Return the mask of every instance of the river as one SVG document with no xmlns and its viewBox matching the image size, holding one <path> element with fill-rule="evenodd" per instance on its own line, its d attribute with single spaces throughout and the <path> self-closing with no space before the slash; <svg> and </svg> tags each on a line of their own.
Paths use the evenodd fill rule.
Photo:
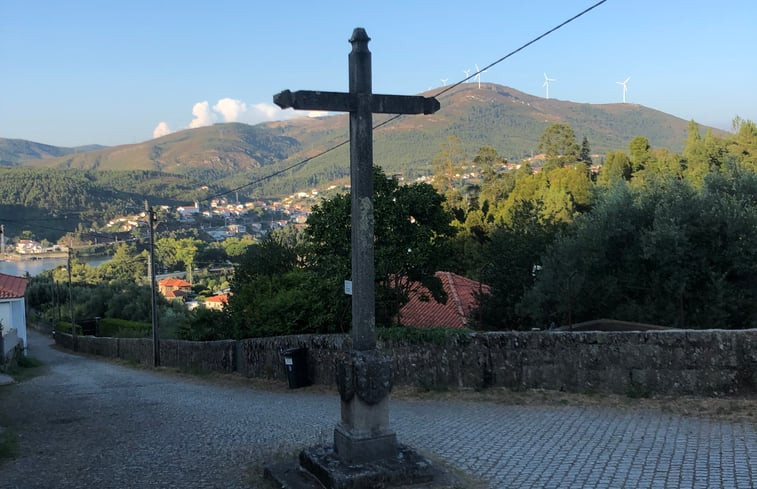
<svg viewBox="0 0 757 489">
<path fill-rule="evenodd" d="M 31 277 L 47 270 L 53 269 L 61 265 L 65 265 L 67 260 L 64 258 L 45 258 L 47 259 L 12 261 L 0 261 L 0 273 L 18 276 L 24 276 L 27 272 Z M 97 256 L 95 257 L 80 257 L 79 260 L 91 266 L 97 266 L 110 260 L 111 256 Z"/>
</svg>

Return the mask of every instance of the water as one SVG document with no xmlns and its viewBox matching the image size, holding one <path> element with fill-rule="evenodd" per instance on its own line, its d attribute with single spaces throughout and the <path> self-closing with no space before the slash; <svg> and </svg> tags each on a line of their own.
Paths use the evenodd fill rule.
<svg viewBox="0 0 757 489">
<path fill-rule="evenodd" d="M 66 264 L 66 258 L 56 258 L 54 259 L 24 260 L 25 261 L 0 261 L 0 273 L 17 276 L 24 276 L 28 272 L 30 276 L 34 276 L 40 273 Z M 97 266 L 110 260 L 111 256 L 97 256 L 99 257 L 81 258 L 77 258 L 81 261 L 91 266 Z"/>
</svg>

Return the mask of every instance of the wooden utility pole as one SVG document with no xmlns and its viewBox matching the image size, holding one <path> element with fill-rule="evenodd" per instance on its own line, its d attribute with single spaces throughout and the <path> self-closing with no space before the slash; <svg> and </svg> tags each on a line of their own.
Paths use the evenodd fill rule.
<svg viewBox="0 0 757 489">
<path fill-rule="evenodd" d="M 68 286 L 69 296 L 69 307 L 71 326 L 72 335 L 73 341 L 73 348 L 75 352 L 77 349 L 77 336 L 75 320 L 74 315 L 74 310 L 72 294 L 72 261 L 71 259 L 72 247 L 71 244 L 68 248 L 67 257 Z"/>
<path fill-rule="evenodd" d="M 145 199 L 145 208 L 147 212 L 148 222 L 149 249 L 148 264 L 148 275 L 150 283 L 151 293 L 151 316 L 152 328 L 153 350 L 153 366 L 158 367 L 160 364 L 158 311 L 156 291 L 155 268 L 154 239 L 154 230 L 155 214 L 153 209 Z"/>
</svg>

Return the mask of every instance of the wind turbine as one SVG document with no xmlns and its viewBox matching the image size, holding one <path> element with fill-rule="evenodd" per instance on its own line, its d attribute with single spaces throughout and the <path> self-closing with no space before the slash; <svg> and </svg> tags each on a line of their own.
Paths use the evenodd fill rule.
<svg viewBox="0 0 757 489">
<path fill-rule="evenodd" d="M 476 70 L 475 80 L 476 78 L 478 82 L 478 87 L 480 90 L 481 86 L 481 74 L 487 72 L 487 70 L 481 71 L 478 66 L 479 65 L 475 64 Z"/>
<path fill-rule="evenodd" d="M 549 99 L 549 82 L 552 81 L 558 81 L 555 79 L 549 78 L 546 74 L 545 72 L 544 75 L 545 80 L 543 86 L 546 87 L 546 99 Z"/>
<path fill-rule="evenodd" d="M 465 79 L 467 80 L 470 76 L 470 69 L 467 69 L 463 70 L 463 72 L 465 75 Z"/>
<path fill-rule="evenodd" d="M 446 86 L 447 84 L 448 79 L 444 78 L 446 79 L 440 79 L 442 83 L 443 86 Z"/>
<path fill-rule="evenodd" d="M 616 82 L 617 84 L 622 85 L 623 89 L 622 94 L 622 102 L 626 104 L 626 102 L 627 83 L 630 79 L 630 75 L 625 81 L 621 82 Z"/>
</svg>

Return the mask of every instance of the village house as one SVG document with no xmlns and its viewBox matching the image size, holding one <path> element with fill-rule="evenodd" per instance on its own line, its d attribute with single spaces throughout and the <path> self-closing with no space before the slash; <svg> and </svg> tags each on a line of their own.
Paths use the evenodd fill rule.
<svg viewBox="0 0 757 489">
<path fill-rule="evenodd" d="M 0 273 L 0 329 L 0 363 L 4 362 L 8 355 L 19 343 L 25 353 L 27 346 L 27 337 L 26 318 L 25 295 L 28 279 Z"/>
<path fill-rule="evenodd" d="M 228 294 L 220 294 L 222 295 L 217 295 L 210 297 L 203 302 L 204 306 L 208 309 L 217 310 L 223 310 L 224 305 L 228 303 Z"/>
<path fill-rule="evenodd" d="M 170 277 L 159 280 L 158 283 L 158 288 L 160 293 L 168 300 L 182 300 L 192 292 L 191 288 L 191 284 L 181 279 Z"/>
<path fill-rule="evenodd" d="M 192 218 L 196 215 L 200 213 L 199 203 L 195 201 L 193 206 L 181 206 L 177 207 L 177 211 L 179 215 L 179 218 L 183 220 L 187 220 Z"/>
<path fill-rule="evenodd" d="M 429 291 L 419 283 L 414 283 L 409 294 L 409 301 L 401 309 L 399 315 L 400 323 L 406 326 L 425 328 L 434 328 L 438 327 L 460 329 L 467 328 L 473 324 L 472 317 L 478 305 L 477 295 L 490 293 L 490 286 L 481 283 L 450 272 L 439 271 L 435 273 L 435 277 L 439 278 L 447 295 L 446 305 L 436 302 Z"/>
<path fill-rule="evenodd" d="M 20 240 L 17 244 L 16 249 L 17 253 L 22 254 L 36 254 L 44 252 L 43 246 L 39 242 L 32 240 Z"/>
</svg>

